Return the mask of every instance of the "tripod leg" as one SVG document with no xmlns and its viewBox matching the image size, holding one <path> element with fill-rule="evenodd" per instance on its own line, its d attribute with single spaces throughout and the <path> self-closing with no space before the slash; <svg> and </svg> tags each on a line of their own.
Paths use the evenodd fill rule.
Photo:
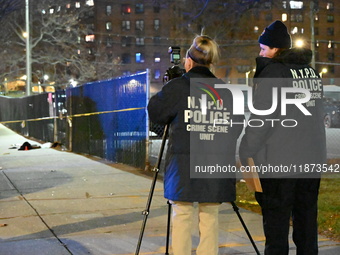
<svg viewBox="0 0 340 255">
<path fill-rule="evenodd" d="M 168 125 L 166 125 L 164 129 L 163 137 L 162 138 L 162 142 L 159 154 L 157 161 L 156 166 L 153 171 L 155 172 L 152 184 L 150 190 L 147 203 L 146 208 L 142 213 L 144 217 L 137 246 L 136 250 L 135 255 L 138 255 L 140 250 L 141 245 L 146 223 L 150 210 L 150 208 L 154 191 L 160 166 L 161 164 L 162 157 L 166 141 L 168 132 Z"/>
<path fill-rule="evenodd" d="M 247 235 L 253 246 L 255 250 L 257 255 L 260 255 L 260 253 L 250 233 L 241 216 L 239 212 L 239 209 L 235 203 L 236 202 L 231 202 L 231 204 L 239 219 Z"/>
<path fill-rule="evenodd" d="M 170 228 L 171 212 L 171 203 L 168 201 L 167 200 L 168 206 L 168 212 L 167 227 L 166 245 L 166 248 L 165 255 L 169 255 L 169 246 L 170 232 Z"/>
</svg>

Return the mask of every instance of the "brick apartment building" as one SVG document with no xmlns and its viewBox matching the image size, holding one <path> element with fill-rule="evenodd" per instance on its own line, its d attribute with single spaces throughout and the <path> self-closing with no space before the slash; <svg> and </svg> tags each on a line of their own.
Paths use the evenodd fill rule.
<svg viewBox="0 0 340 255">
<path fill-rule="evenodd" d="M 292 36 L 294 47 L 298 42 L 311 49 L 314 44 L 315 56 L 315 67 L 319 73 L 323 71 L 323 78 L 329 78 L 329 83 L 334 83 L 334 78 L 340 77 L 340 28 L 339 24 L 340 16 L 340 3 L 334 0 L 302 1 L 251 0 L 228 1 L 209 1 L 210 9 L 205 6 L 200 7 L 201 1 L 174 0 L 170 1 L 160 0 L 92 0 L 81 4 L 86 4 L 93 8 L 93 12 L 86 21 L 93 31 L 86 39 L 95 64 L 100 68 L 103 66 L 112 67 L 112 76 L 128 75 L 147 69 L 151 69 L 151 80 L 154 90 L 158 90 L 163 83 L 163 76 L 166 70 L 172 65 L 169 60 L 168 46 L 181 46 L 183 56 L 195 34 L 199 34 L 207 20 L 214 15 L 219 18 L 215 22 L 216 26 L 226 27 L 231 24 L 235 26 L 232 30 L 216 38 L 222 49 L 221 63 L 216 69 L 216 74 L 227 82 L 234 83 L 246 83 L 246 77 L 252 77 L 255 66 L 255 59 L 258 55 L 259 50 L 257 39 L 265 27 L 275 20 L 282 20 L 287 26 Z M 238 7 L 244 11 L 243 15 L 238 15 L 239 19 L 237 23 L 229 23 L 231 19 L 238 13 Z M 194 20 L 188 13 L 197 11 L 201 16 Z M 229 2 L 234 2 L 236 8 L 230 8 Z M 205 30 L 206 34 L 215 29 L 210 27 L 210 30 Z M 71 4 L 80 4 L 78 0 Z M 314 36 L 312 36 L 312 25 L 314 29 Z M 225 18 L 220 19 L 218 15 Z"/>
</svg>

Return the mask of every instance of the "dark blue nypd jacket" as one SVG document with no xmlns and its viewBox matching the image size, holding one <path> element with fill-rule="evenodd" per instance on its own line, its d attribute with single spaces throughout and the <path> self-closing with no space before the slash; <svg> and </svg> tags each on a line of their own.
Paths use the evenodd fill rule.
<svg viewBox="0 0 340 255">
<path fill-rule="evenodd" d="M 230 125 L 231 120 L 240 123 L 244 120 L 244 115 L 233 115 L 232 108 L 233 99 L 229 89 L 215 89 L 213 84 L 220 84 L 224 82 L 216 78 L 207 67 L 198 66 L 193 68 L 181 77 L 170 80 L 159 92 L 150 99 L 148 110 L 150 120 L 159 124 L 169 124 L 169 134 L 164 177 L 164 198 L 175 201 L 200 202 L 226 202 L 235 200 L 235 174 L 227 169 L 235 166 L 235 153 L 237 140 L 243 128 L 243 125 Z M 206 95 L 206 114 L 202 110 L 202 95 Z M 221 122 L 216 122 L 217 118 Z"/>
</svg>

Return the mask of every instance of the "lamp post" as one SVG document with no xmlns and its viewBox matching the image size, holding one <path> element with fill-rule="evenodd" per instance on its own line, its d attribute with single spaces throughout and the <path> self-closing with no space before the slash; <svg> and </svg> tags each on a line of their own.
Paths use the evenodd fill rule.
<svg viewBox="0 0 340 255">
<path fill-rule="evenodd" d="M 27 75 L 26 82 L 26 96 L 30 96 L 31 94 L 31 82 L 32 78 L 31 67 L 31 53 L 30 34 L 30 26 L 29 21 L 30 23 L 29 14 L 29 0 L 25 0 L 26 26 L 26 77 Z"/>
</svg>

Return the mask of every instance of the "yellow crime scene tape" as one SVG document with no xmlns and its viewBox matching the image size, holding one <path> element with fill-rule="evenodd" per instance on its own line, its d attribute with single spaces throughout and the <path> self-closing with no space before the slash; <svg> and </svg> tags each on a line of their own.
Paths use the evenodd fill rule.
<svg viewBox="0 0 340 255">
<path fill-rule="evenodd" d="M 4 121 L 0 121 L 1 124 L 13 123 L 22 122 L 46 120 L 53 119 L 61 119 L 65 118 L 69 120 L 73 118 L 87 116 L 103 114 L 112 113 L 122 112 L 139 110 L 144 109 L 145 109 L 145 107 L 141 107 L 139 108 L 131 108 L 116 110 L 107 111 L 95 112 L 79 114 L 70 115 L 59 117 L 61 116 L 44 117 L 31 119 L 19 120 Z"/>
</svg>

